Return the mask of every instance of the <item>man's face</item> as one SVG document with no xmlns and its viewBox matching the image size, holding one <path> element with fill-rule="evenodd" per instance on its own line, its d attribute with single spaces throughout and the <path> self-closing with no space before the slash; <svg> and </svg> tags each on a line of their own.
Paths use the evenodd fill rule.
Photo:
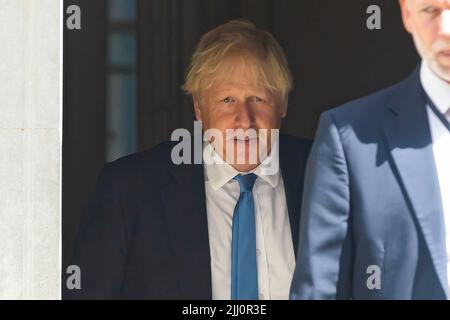
<svg viewBox="0 0 450 320">
<path fill-rule="evenodd" d="M 421 56 L 432 70 L 440 77 L 450 83 L 450 0 L 400 0 L 404 25 L 408 32 L 412 34 L 418 51 Z"/>
<path fill-rule="evenodd" d="M 215 129 L 221 132 L 223 139 L 219 141 L 213 141 L 213 145 L 220 156 L 237 170 L 243 172 L 252 170 L 260 164 L 263 159 L 259 156 L 261 152 L 269 153 L 271 144 L 270 129 L 280 129 L 282 117 L 286 116 L 280 105 L 265 86 L 255 81 L 251 67 L 245 63 L 244 59 L 234 58 L 228 61 L 219 71 L 212 86 L 204 92 L 199 100 L 194 99 L 195 109 L 197 120 L 202 121 L 203 130 Z M 234 130 L 241 129 L 248 133 L 241 136 L 230 135 L 230 129 Z M 265 150 L 255 149 L 260 142 Z M 256 136 L 250 135 L 250 131 L 256 132 Z M 249 154 L 253 153 L 257 155 L 257 159 Z M 266 129 L 266 135 L 259 129 Z"/>
</svg>

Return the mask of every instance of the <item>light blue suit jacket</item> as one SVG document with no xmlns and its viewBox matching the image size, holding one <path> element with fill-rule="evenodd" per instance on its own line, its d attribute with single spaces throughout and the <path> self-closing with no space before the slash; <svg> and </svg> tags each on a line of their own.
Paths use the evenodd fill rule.
<svg viewBox="0 0 450 320">
<path fill-rule="evenodd" d="M 308 162 L 303 198 L 297 266 L 291 290 L 291 299 L 444 299 L 449 296 L 446 268 L 445 230 L 442 203 L 432 147 L 432 142 L 425 101 L 418 68 L 406 80 L 394 86 L 323 113 Z M 380 286 L 373 288 L 375 281 L 371 275 L 379 276 Z M 379 269 L 374 273 L 371 265 Z"/>
</svg>

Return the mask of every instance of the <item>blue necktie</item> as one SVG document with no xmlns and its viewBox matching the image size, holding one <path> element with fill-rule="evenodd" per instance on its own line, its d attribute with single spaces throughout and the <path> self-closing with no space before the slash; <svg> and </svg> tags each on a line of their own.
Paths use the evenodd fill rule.
<svg viewBox="0 0 450 320">
<path fill-rule="evenodd" d="M 256 249 L 255 214 L 252 192 L 253 186 L 257 177 L 254 173 L 246 175 L 237 175 L 234 179 L 238 181 L 240 188 L 240 195 L 234 211 L 232 226 L 231 267 L 231 300 L 258 300 L 258 279 L 257 272 Z"/>
</svg>

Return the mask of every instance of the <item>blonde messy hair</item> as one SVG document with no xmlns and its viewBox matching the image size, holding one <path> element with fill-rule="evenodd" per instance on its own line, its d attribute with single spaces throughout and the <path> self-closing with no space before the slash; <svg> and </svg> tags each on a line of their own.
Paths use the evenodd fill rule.
<svg viewBox="0 0 450 320">
<path fill-rule="evenodd" d="M 287 106 L 288 94 L 292 87 L 292 76 L 288 66 L 286 57 L 281 47 L 271 34 L 257 28 L 250 22 L 242 20 L 233 20 L 219 26 L 202 36 L 198 45 L 191 59 L 191 62 L 186 75 L 185 83 L 182 88 L 186 93 L 199 98 L 204 91 L 211 87 L 217 74 L 225 61 L 231 57 L 238 57 L 251 67 L 256 80 L 266 86 L 269 91 L 276 97 L 280 98 L 283 105 Z"/>
</svg>

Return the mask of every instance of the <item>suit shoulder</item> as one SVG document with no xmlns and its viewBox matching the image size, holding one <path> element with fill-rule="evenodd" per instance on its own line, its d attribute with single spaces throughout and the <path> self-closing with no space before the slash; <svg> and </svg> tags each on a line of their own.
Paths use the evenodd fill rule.
<svg viewBox="0 0 450 320">
<path fill-rule="evenodd" d="M 170 141 L 165 141 L 149 149 L 139 152 L 121 157 L 111 162 L 106 163 L 103 170 L 107 175 L 114 176 L 120 179 L 140 176 L 144 173 L 149 174 L 156 174 L 156 176 L 164 172 L 171 164 L 171 152 L 174 142 Z"/>
<path fill-rule="evenodd" d="M 384 116 L 389 111 L 388 107 L 389 101 L 393 96 L 397 95 L 403 86 L 403 82 L 401 82 L 381 90 L 360 98 L 353 100 L 342 105 L 324 112 L 323 115 L 331 117 L 340 124 L 367 122 L 366 124 L 370 124 L 376 122 L 379 118 Z"/>
<path fill-rule="evenodd" d="M 147 163 L 149 162 L 154 163 L 160 161 L 164 161 L 170 158 L 171 149 L 175 144 L 175 142 L 169 141 L 164 141 L 151 148 L 135 153 L 121 157 L 109 163 L 109 165 L 113 165 L 118 167 L 122 167 L 133 166 L 138 165 L 142 163 Z"/>
</svg>

